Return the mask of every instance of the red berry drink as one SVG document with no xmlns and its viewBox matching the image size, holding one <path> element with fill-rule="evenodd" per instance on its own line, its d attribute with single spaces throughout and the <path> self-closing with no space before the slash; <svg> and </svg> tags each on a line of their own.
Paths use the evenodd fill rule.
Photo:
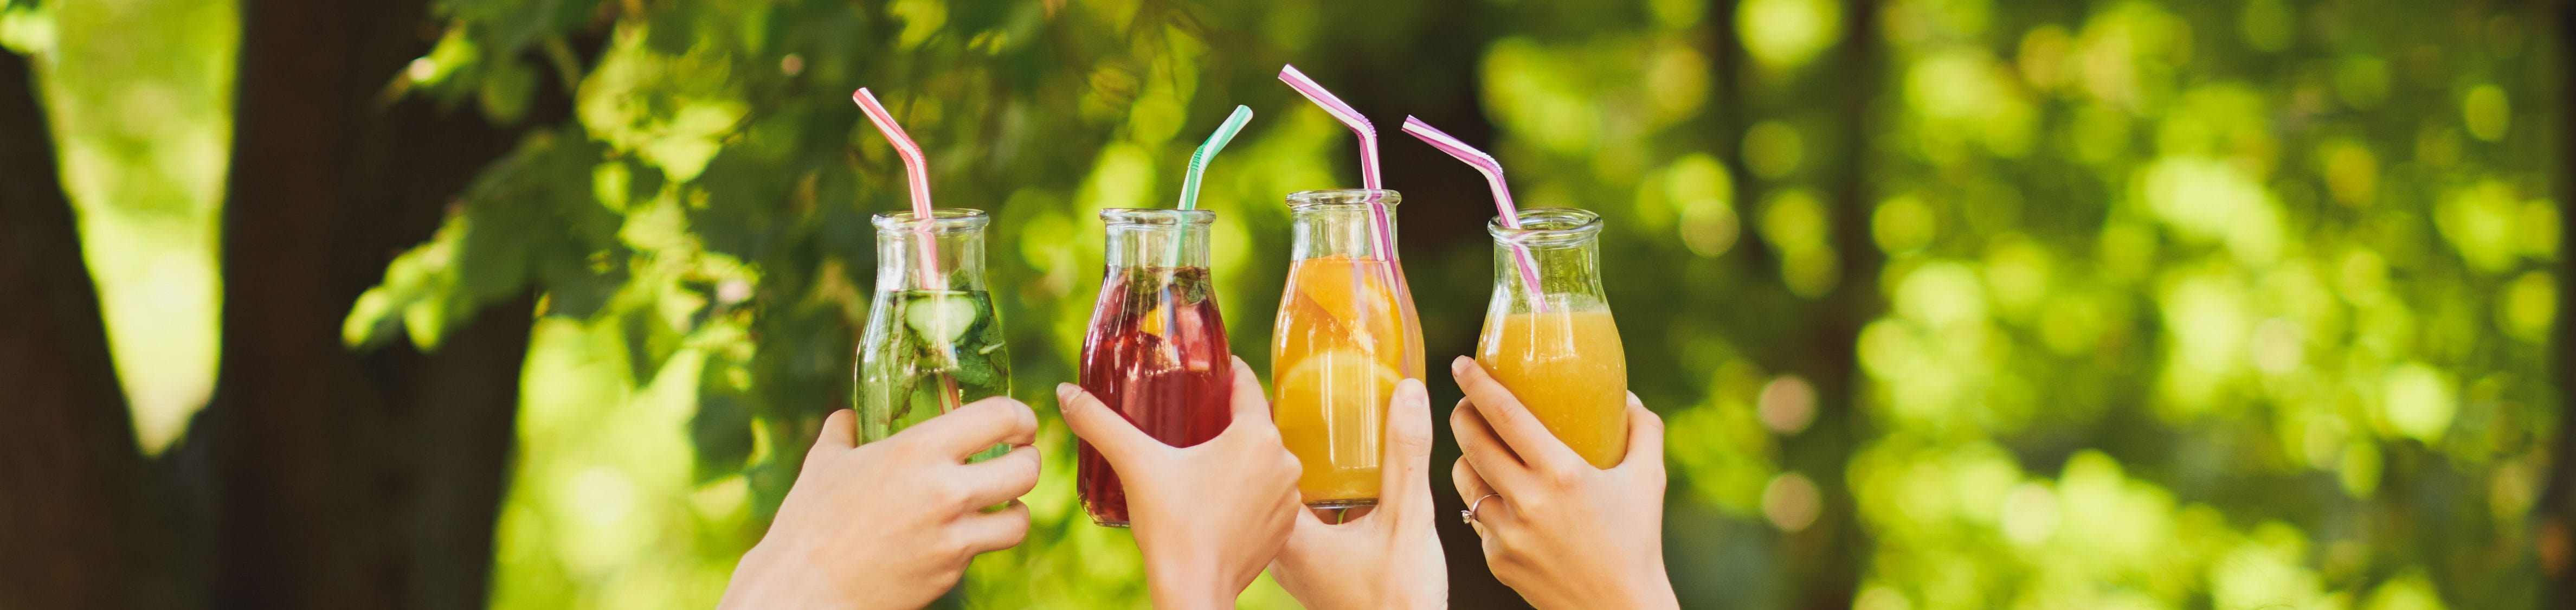
<svg viewBox="0 0 2576 610">
<path fill-rule="evenodd" d="M 1111 209 L 1102 214 L 1111 221 L 1111 259 L 1082 352 L 1079 385 L 1145 433 L 1171 446 L 1184 447 L 1207 441 L 1222 432 L 1230 423 L 1231 362 L 1225 332 L 1204 261 L 1204 245 L 1198 248 L 1197 266 L 1121 265 L 1137 258 L 1119 256 L 1122 227 Z M 1123 485 L 1109 463 L 1087 442 L 1078 443 L 1078 490 L 1093 521 L 1105 526 L 1127 526 L 1130 518 Z M 1135 239 L 1163 244 L 1153 248 L 1130 248 L 1131 253 L 1169 248 L 1169 240 Z M 1187 225 L 1183 222 L 1151 228 L 1171 231 Z M 1146 257 L 1164 263 L 1170 255 Z M 1151 210 L 1170 214 L 1179 210 Z"/>
</svg>

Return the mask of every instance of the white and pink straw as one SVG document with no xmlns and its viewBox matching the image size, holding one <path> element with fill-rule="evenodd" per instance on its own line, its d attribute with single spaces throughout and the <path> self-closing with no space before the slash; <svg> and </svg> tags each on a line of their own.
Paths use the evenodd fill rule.
<svg viewBox="0 0 2576 610">
<path fill-rule="evenodd" d="M 1412 116 L 1407 116 L 1402 130 L 1459 160 L 1468 164 L 1486 177 L 1500 219 L 1507 228 L 1521 229 L 1516 206 L 1509 191 L 1499 162 L 1486 153 L 1476 149 Z M 1531 297 L 1532 311 L 1545 311 L 1545 301 L 1534 261 L 1525 247 L 1514 242 L 1511 246 L 1522 279 Z"/>
<path fill-rule="evenodd" d="M 925 288 L 937 285 L 941 277 L 938 272 L 936 241 L 933 230 L 935 220 L 929 189 L 929 178 L 923 152 L 868 89 L 860 88 L 851 97 L 889 142 L 905 164 L 910 193 L 911 206 L 916 216 L 916 240 L 920 278 Z M 961 393 L 952 376 L 940 372 L 937 377 L 941 384 L 943 413 L 961 407 Z"/>
<path fill-rule="evenodd" d="M 1372 190 L 1382 189 L 1378 162 L 1377 139 L 1372 123 L 1357 111 L 1291 65 L 1284 65 L 1278 78 L 1349 127 L 1359 137 L 1359 157 L 1361 162 L 1363 187 Z M 1384 203 L 1373 196 L 1369 199 L 1372 215 L 1372 229 L 1381 258 L 1392 262 L 1396 258 L 1389 213 Z"/>
<path fill-rule="evenodd" d="M 925 158 L 920 148 L 907 134 L 891 114 L 867 88 L 860 88 L 853 94 L 852 99 L 889 142 L 905 165 L 909 185 L 911 206 L 918 222 L 918 263 L 923 283 L 937 280 L 936 246 L 932 231 L 934 217 Z"/>
</svg>

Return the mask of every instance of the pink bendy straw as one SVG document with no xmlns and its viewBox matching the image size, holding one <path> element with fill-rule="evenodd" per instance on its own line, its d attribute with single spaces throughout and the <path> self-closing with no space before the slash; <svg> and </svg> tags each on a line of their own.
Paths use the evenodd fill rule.
<svg viewBox="0 0 2576 610">
<path fill-rule="evenodd" d="M 1499 216 L 1505 226 L 1514 229 L 1521 228 L 1516 207 L 1509 191 L 1499 162 L 1489 155 L 1476 149 L 1412 116 L 1407 116 L 1402 130 L 1473 167 L 1487 178 Z M 1533 311 L 1545 311 L 1544 294 L 1541 290 L 1535 264 L 1525 247 L 1515 243 L 1512 247 L 1522 280 L 1532 297 Z"/>
<path fill-rule="evenodd" d="M 1360 141 L 1359 152 L 1362 168 L 1363 187 L 1372 190 L 1381 189 L 1376 139 L 1373 124 L 1362 115 L 1291 65 L 1284 65 L 1278 78 L 1343 123 L 1355 133 Z M 1369 202 L 1373 215 L 1372 230 L 1375 234 L 1380 256 L 1391 262 L 1396 258 L 1391 230 L 1391 220 L 1384 204 L 1373 197 Z"/>
<path fill-rule="evenodd" d="M 937 277 L 936 251 L 931 232 L 933 213 L 925 158 L 920 148 L 867 88 L 860 88 L 853 94 L 852 99 L 889 142 L 905 165 L 908 181 L 911 205 L 919 223 L 919 253 L 918 260 L 924 281 L 929 281 Z"/>
<path fill-rule="evenodd" d="M 916 215 L 919 272 L 924 283 L 939 278 L 935 239 L 932 232 L 934 216 L 929 190 L 929 182 L 924 155 L 919 147 L 868 89 L 860 88 L 851 97 L 887 140 L 905 164 L 912 208 Z M 942 385 L 943 412 L 957 408 L 961 400 L 959 389 L 949 375 L 937 374 Z"/>
</svg>

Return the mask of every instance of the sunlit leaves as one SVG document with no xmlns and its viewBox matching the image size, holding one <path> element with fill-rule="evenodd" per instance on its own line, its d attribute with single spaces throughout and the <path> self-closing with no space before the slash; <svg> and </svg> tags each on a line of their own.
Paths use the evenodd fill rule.
<svg viewBox="0 0 2576 610">
<path fill-rule="evenodd" d="M 1856 606 L 1995 607 L 1990 591 L 2018 591 L 2012 606 L 2439 607 L 2446 599 L 2469 605 L 2528 605 L 2532 588 L 2519 529 L 2531 479 L 2511 464 L 2544 455 L 2533 440 L 2556 425 L 2506 425 L 2555 417 L 2522 401 L 2551 396 L 2539 351 L 2554 320 L 2557 209 L 2538 195 L 2535 160 L 2494 154 L 2524 133 L 2513 111 L 2533 82 L 2445 82 L 2442 69 L 2482 74 L 2512 62 L 2426 51 L 2467 30 L 2360 26 L 2340 3 L 2260 2 L 2223 8 L 2131 0 L 2064 17 L 2003 17 L 2011 6 L 1907 1 L 1889 9 L 1886 30 L 1905 104 L 1893 110 L 1922 146 L 1893 151 L 1871 231 L 1884 253 L 1891 313 L 1864 328 L 1857 345 L 1887 437 L 1863 456 L 1894 450 L 1909 460 L 1964 460 L 2002 446 L 2022 465 L 2066 460 L 2060 480 L 2027 482 L 2005 495 L 2006 537 L 2020 545 L 1959 552 L 1960 540 L 1927 538 L 1922 521 L 1869 509 L 1880 502 L 1917 502 L 1929 488 L 1911 477 L 1863 478 L 1852 482 L 1880 558 Z M 2434 500 L 2446 516 L 2416 525 L 2477 534 L 2441 542 L 2393 540 L 2376 524 L 2356 531 L 2337 515 L 2390 515 L 2431 505 L 2414 490 L 2453 485 L 2481 490 Z M 1926 571 L 1890 557 L 1940 556 L 1980 577 L 2037 566 L 2056 575 L 1966 591 L 1957 574 Z M 2045 406 L 2022 427 L 1965 427 L 1976 415 L 2029 400 Z M 2014 100 L 2014 81 L 2036 93 L 2028 120 L 1968 100 Z M 2025 129 L 2048 134 L 2022 157 L 1982 136 Z M 2427 561 L 2480 565 L 2487 575 L 2395 568 Z M 1971 65 L 2009 49 L 2013 79 Z M 2460 559 L 2461 548 L 2512 548 L 2493 561 Z M 2094 448 L 2066 457 L 2065 433 Z M 2085 532 L 2084 547 L 2068 546 L 2064 532 Z M 2315 34 L 2334 36 L 2332 49 L 2313 48 Z M 1987 352 L 1947 352 L 1980 340 Z M 1923 479 L 1952 476 L 1911 465 Z M 2054 517 L 2057 537 L 2037 534 Z"/>
<path fill-rule="evenodd" d="M 2474 87 L 2466 94 L 2462 103 L 2463 118 L 2470 134 L 2481 140 L 2492 142 L 2503 140 L 2511 123 L 2511 114 L 2509 100 L 2503 89 L 2490 84 Z"/>
<path fill-rule="evenodd" d="M 1828 0 L 1748 0 L 1737 5 L 1736 23 L 1737 35 L 1748 52 L 1766 67 L 1773 69 L 1789 69 L 1801 66 L 1838 41 L 1842 31 L 1840 5 Z"/>
<path fill-rule="evenodd" d="M 594 135 L 659 167 L 671 179 L 684 182 L 694 179 L 719 150 L 719 140 L 735 131 L 747 111 L 728 75 L 730 57 L 711 49 L 676 56 L 663 54 L 643 44 L 646 37 L 641 27 L 621 29 L 605 58 L 586 80 L 576 100 L 577 114 Z"/>
<path fill-rule="evenodd" d="M 2205 157 L 2180 156 L 2163 158 L 2141 169 L 2138 181 L 2147 206 L 2180 237 L 2199 243 L 2220 245 L 2238 261 L 2248 265 L 2265 265 L 2279 257 L 2284 247 L 2283 218 L 2270 193 L 2243 166 Z"/>
<path fill-rule="evenodd" d="M 2497 273 L 2510 269 L 2523 249 L 2516 241 L 2516 228 L 2520 221 L 2517 197 L 2512 186 L 2498 181 L 2490 180 L 2450 191 L 2434 208 L 2434 220 L 2442 235 L 2472 267 L 2487 273 Z"/>
<path fill-rule="evenodd" d="M 1678 41 L 1609 39 L 1588 44 L 1545 44 L 1526 38 L 1508 38 L 1495 43 L 1483 57 L 1484 100 L 1498 122 L 1528 136 L 1539 149 L 1558 154 L 1619 154 L 1599 148 L 1603 143 L 1629 141 L 1696 113 L 1710 87 L 1703 57 Z"/>
<path fill-rule="evenodd" d="M 533 332 L 517 429 L 523 446 L 544 448 L 518 454 L 496 534 L 496 563 L 506 575 L 495 579 L 491 602 L 500 608 L 700 608 L 712 606 L 740 551 L 760 530 L 749 526 L 750 505 L 740 478 L 700 486 L 692 473 L 690 420 L 700 409 L 697 396 L 703 353 L 675 359 L 670 368 L 683 372 L 639 386 L 629 377 L 624 345 L 615 324 L 550 317 L 539 320 Z"/>
<path fill-rule="evenodd" d="M 1703 152 L 1682 156 L 1638 186 L 1636 222 L 1646 231 L 1675 230 L 1682 244 L 1693 253 L 1705 257 L 1717 257 L 1733 247 L 1741 230 L 1735 203 L 1737 189 L 1731 173 L 1715 158 Z"/>
<path fill-rule="evenodd" d="M 351 346 L 374 346 L 398 328 L 405 329 L 412 344 L 434 351 L 447 330 L 463 326 L 485 307 L 514 298 L 533 284 L 563 292 L 563 305 L 580 311 L 594 308 L 607 299 L 595 278 L 611 270 L 593 264 L 622 258 L 624 250 L 611 240 L 616 220 L 594 201 L 587 186 L 588 164 L 598 153 L 596 147 L 558 132 L 539 132 L 522 143 L 520 150 L 487 169 L 460 197 L 461 202 L 430 241 L 399 256 L 388 266 L 384 281 L 361 295 L 344 321 L 342 341 Z"/>
<path fill-rule="evenodd" d="M 1826 208 L 1821 194 L 1809 189 L 1792 187 L 1771 193 L 1764 202 L 1760 224 L 1762 234 L 1780 256 L 1780 276 L 1793 293 L 1806 298 L 1817 298 L 1832 290 L 1840 280 L 1840 259 L 1829 236 L 1830 223 L 1834 222 Z"/>
</svg>

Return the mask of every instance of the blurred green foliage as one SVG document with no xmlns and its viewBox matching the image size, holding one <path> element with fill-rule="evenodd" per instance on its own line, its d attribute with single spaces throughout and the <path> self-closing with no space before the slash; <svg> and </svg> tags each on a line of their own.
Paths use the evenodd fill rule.
<svg viewBox="0 0 2576 610">
<path fill-rule="evenodd" d="M 1815 523 L 1855 523 L 1870 539 L 1855 605 L 1868 608 L 2036 606 L 2521 606 L 2538 594 L 2528 522 L 2557 398 L 2541 367 L 2555 306 L 2556 231 L 2545 40 L 2508 9 L 2264 1 L 2233 7 L 1921 0 L 1875 6 L 1875 28 L 1845 29 L 1845 8 L 1822 0 L 1747 0 L 1728 21 L 1748 63 L 1735 75 L 1711 70 L 1709 6 L 1679 0 L 1573 18 L 1569 7 L 1509 7 L 1479 61 L 1483 99 L 1529 204 L 1599 207 L 1624 234 L 1610 260 L 1678 260 L 1673 266 L 1616 265 L 1616 302 L 1682 298 L 1686 308 L 1623 308 L 1624 331 L 1639 337 L 1635 386 L 1672 413 L 1681 520 L 1714 518 L 1730 536 L 1675 541 L 1781 557 Z M 1267 244 L 1280 193 L 1336 183 L 1337 130 L 1266 80 L 1270 62 L 1433 26 L 1401 11 L 1344 29 L 1351 16 L 1300 7 L 1220 6 L 1184 13 L 1153 3 L 979 5 L 905 0 L 876 7 L 821 2 L 633 4 L 448 2 L 448 38 L 401 77 L 411 89 L 515 121 L 547 69 L 576 84 L 579 121 L 535 137 L 477 187 L 438 239 L 405 257 L 351 315 L 350 341 L 363 344 L 399 327 L 427 346 L 450 324 L 532 282 L 548 295 L 527 379 L 522 461 L 503 526 L 498 602 L 511 606 L 703 604 L 777 497 L 816 415 L 846 394 L 850 322 L 863 314 L 868 213 L 900 206 L 898 166 L 841 97 L 862 83 L 883 90 L 931 156 L 941 203 L 993 209 L 1023 390 L 1070 377 L 1099 248 L 1088 210 L 1162 203 L 1192 132 L 1238 101 L 1270 112 L 1214 173 L 1219 273 L 1240 344 L 1260 345 Z M 964 599 L 981 606 L 1137 601 L 1138 568 L 1121 532 L 1084 525 L 1061 485 L 1037 491 L 1031 544 L 978 561 Z M 1824 319 L 1721 320 L 1728 312 L 1778 314 L 1840 291 L 1874 291 L 1886 309 L 1849 346 L 1773 345 Z M 1862 369 L 1845 439 L 1808 440 L 1820 393 L 1791 352 L 1849 349 Z M 1802 102 L 1857 86 L 1820 73 L 1867 64 L 1836 53 L 1850 30 L 1870 33 L 1882 79 L 1857 116 Z M 1885 257 L 1874 286 L 1846 284 L 1844 258 L 1871 247 Z M 607 19 L 605 50 L 584 70 L 563 45 Z M 1065 434 L 1049 423 L 1050 480 L 1071 480 Z M 1773 581 L 1735 602 L 1788 601 L 1801 583 Z M 1853 180 L 1868 181 L 1866 216 L 1834 202 Z M 1711 101 L 1723 77 L 1736 78 L 1738 109 Z M 1869 244 L 1836 240 L 1850 223 L 1866 223 Z M 1837 458 L 1797 458 L 1791 451 L 1820 444 Z M 1555 17 L 1592 27 L 1518 27 Z"/>
<path fill-rule="evenodd" d="M 1868 161 L 1877 180 L 1871 233 L 1888 258 L 1880 283 L 1890 306 L 1854 346 L 1871 379 L 1865 404 L 1879 432 L 1850 458 L 1851 489 L 1876 543 L 1858 606 L 1872 608 L 2209 606 L 2220 607 L 2534 607 L 2542 604 L 2531 507 L 2547 471 L 2562 398 L 2546 369 L 2559 251 L 2557 127 L 2564 74 L 2536 6 L 2374 2 L 2108 3 L 2080 11 L 2045 3 L 1907 0 L 1883 7 L 1887 94 L 1875 119 L 1890 127 Z"/>
<path fill-rule="evenodd" d="M 928 152 L 938 202 L 994 212 L 992 268 L 1024 398 L 1039 406 L 1050 482 L 1072 481 L 1072 443 L 1039 390 L 1070 378 L 1100 262 L 1096 208 L 1165 205 L 1195 140 L 1239 102 L 1263 114 L 1210 170 L 1203 205 L 1219 212 L 1213 261 L 1235 346 L 1265 346 L 1284 252 L 1284 193 L 1356 183 L 1345 131 L 1270 78 L 1288 60 L 1343 92 L 1477 100 L 1525 206 L 1586 206 L 1608 219 L 1604 269 L 1630 351 L 1632 387 L 1668 418 L 1674 479 L 1665 546 L 1689 606 L 2530 608 L 2543 602 L 2532 518 L 2564 400 L 2546 371 L 2558 286 L 2563 64 L 2539 3 L 2410 3 L 2381 0 L 2118 1 L 1922 0 L 1369 5 L 760 0 L 443 0 L 436 48 L 390 78 L 392 90 L 518 124 L 548 88 L 574 99 L 574 121 L 542 126 L 466 191 L 436 237 L 400 257 L 348 314 L 343 338 L 360 349 L 400 336 L 427 349 L 475 315 L 539 315 L 523 379 L 517 460 L 497 537 L 493 603 L 507 607 L 708 607 L 774 508 L 821 416 L 845 402 L 873 264 L 867 215 L 904 206 L 901 165 L 846 99 L 860 85 L 875 89 Z M 141 138 L 163 107 L 218 114 L 231 77 L 214 68 L 157 81 L 49 77 L 68 179 L 89 223 L 97 191 L 161 186 L 83 181 L 85 163 L 123 163 L 98 175 L 220 176 L 218 118 L 176 114 L 188 138 Z M 957 601 L 974 607 L 1141 606 L 1141 569 L 1124 531 L 1089 526 L 1066 483 L 1033 492 L 1030 543 L 977 560 Z M 1478 244 L 1407 255 L 1430 331 L 1467 334 L 1482 310 L 1490 250 Z M 13 1 L 0 16 L 0 42 L 68 64 L 106 26 Z M 1470 72 L 1369 83 L 1361 75 L 1410 65 Z M 544 296 L 537 312 L 483 311 L 532 288 Z M 92 233 L 90 261 L 113 303 L 112 265 Z M 177 218 L 213 218 L 208 186 Z M 1265 584 L 1244 605 L 1292 605 Z M 229 17 L 190 26 L 231 32 Z"/>
</svg>

